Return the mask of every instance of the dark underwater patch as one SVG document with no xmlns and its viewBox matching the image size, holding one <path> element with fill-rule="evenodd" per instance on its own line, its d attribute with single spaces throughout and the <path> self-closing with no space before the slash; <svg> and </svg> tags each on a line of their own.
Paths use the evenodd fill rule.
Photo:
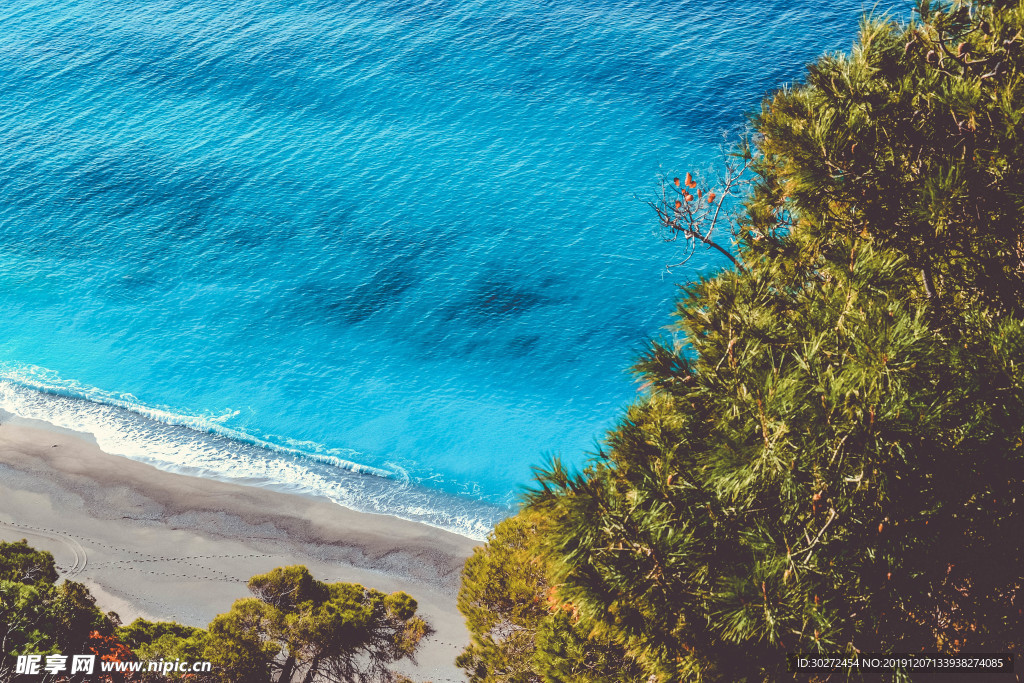
<svg viewBox="0 0 1024 683">
<path fill-rule="evenodd" d="M 380 269 L 364 279 L 346 282 L 311 281 L 294 288 L 287 296 L 279 301 L 277 308 L 289 318 L 300 317 L 303 321 L 334 325 L 350 326 L 364 323 L 376 314 L 391 308 L 418 281 L 414 269 L 398 264 Z"/>
</svg>

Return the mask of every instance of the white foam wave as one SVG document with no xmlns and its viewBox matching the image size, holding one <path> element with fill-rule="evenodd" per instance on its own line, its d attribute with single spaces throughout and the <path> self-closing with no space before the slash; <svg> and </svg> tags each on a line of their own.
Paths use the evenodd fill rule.
<svg viewBox="0 0 1024 683">
<path fill-rule="evenodd" d="M 301 457 L 308 457 L 323 463 L 361 473 L 382 477 L 392 477 L 392 472 L 358 463 L 347 458 L 359 455 L 355 450 L 329 449 L 306 450 L 278 445 L 231 428 L 225 427 L 224 423 L 239 414 L 239 410 L 228 410 L 219 415 L 194 416 L 165 409 L 147 406 L 131 394 L 115 394 L 83 385 L 73 380 L 63 380 L 52 371 L 36 366 L 15 366 L 0 363 L 0 377 L 11 383 L 57 397 L 84 399 L 95 404 L 129 411 L 165 425 L 183 427 L 200 432 L 218 435 L 242 443 L 269 450 Z M 92 434 L 99 440 L 103 436 L 91 430 L 60 424 L 67 428 Z M 79 421 L 94 427 L 98 423 L 83 416 Z M 148 457 L 159 459 L 165 449 L 158 449 Z M 58 424 L 51 419 L 39 417 L 45 421 Z M 312 446 L 311 442 L 297 442 Z M 110 415 L 105 414 L 104 418 L 109 421 Z M 177 457 L 171 457 L 168 461 L 173 462 Z"/>
<path fill-rule="evenodd" d="M 165 470 L 325 496 L 339 504 L 358 511 L 386 514 L 428 524 L 482 541 L 495 523 L 509 513 L 503 508 L 409 484 L 408 474 L 399 468 L 394 472 L 354 462 L 358 452 L 318 447 L 301 450 L 269 443 L 223 425 L 234 413 L 210 416 L 191 416 L 146 406 L 128 394 L 114 395 L 59 378 L 56 374 L 42 368 L 0 365 L 0 408 L 19 417 L 40 420 L 63 428 L 92 435 L 103 451 L 149 463 Z"/>
</svg>

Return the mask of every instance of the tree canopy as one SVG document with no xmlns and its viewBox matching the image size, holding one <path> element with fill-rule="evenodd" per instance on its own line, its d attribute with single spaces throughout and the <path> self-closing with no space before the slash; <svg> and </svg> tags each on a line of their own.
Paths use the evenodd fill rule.
<svg viewBox="0 0 1024 683">
<path fill-rule="evenodd" d="M 0 681 L 11 680 L 17 655 L 95 654 L 107 661 L 210 661 L 212 673 L 149 672 L 103 674 L 105 681 L 133 680 L 154 683 L 171 679 L 213 683 L 271 683 L 401 683 L 409 680 L 391 671 L 390 666 L 401 659 L 412 659 L 422 639 L 431 629 L 417 614 L 417 601 L 402 591 L 387 594 L 352 583 L 327 583 L 316 580 L 304 566 L 282 567 L 252 578 L 247 585 L 256 597 L 237 600 L 228 612 L 216 616 L 206 630 L 171 622 L 154 622 L 140 618 L 123 627 L 114 613 L 102 614 L 85 585 L 66 580 L 56 584 L 58 578 L 51 554 L 36 551 L 23 542 L 0 544 Z"/>
<path fill-rule="evenodd" d="M 600 452 L 583 472 L 571 473 L 557 459 L 541 470 L 523 513 L 539 520 L 537 550 L 528 553 L 547 562 L 546 580 L 573 609 L 569 627 L 588 638 L 616 645 L 654 681 L 789 681 L 786 652 L 921 651 L 1020 651 L 1024 644 L 1024 352 L 1024 147 L 1024 2 L 990 0 L 944 4 L 920 2 L 916 20 L 903 25 L 884 18 L 866 19 L 849 54 L 827 55 L 808 67 L 806 81 L 775 92 L 752 118 L 752 135 L 734 154 L 751 182 L 733 223 L 732 267 L 683 288 L 670 339 L 653 340 L 634 367 L 646 390 L 607 436 Z M 662 227 L 709 242 L 705 220 L 733 192 L 686 176 L 655 205 Z M 512 539 L 496 533 L 486 552 L 497 558 Z M 466 584 L 482 580 L 467 564 Z M 548 651 L 572 663 L 580 655 Z M 466 608 L 471 628 L 482 621 Z"/>
<path fill-rule="evenodd" d="M 52 555 L 47 552 L 36 551 L 23 540 L 16 543 L 0 543 L 0 680 L 10 680 L 14 670 L 14 658 L 20 654 L 87 653 L 101 645 L 100 641 L 114 630 L 116 615 L 106 615 L 97 608 L 94 598 L 84 585 L 71 581 L 56 582 L 58 578 Z"/>
<path fill-rule="evenodd" d="M 40 583 L 55 583 L 58 578 L 54 559 L 51 553 L 43 551 L 37 551 L 27 545 L 27 540 L 23 539 L 19 542 L 11 543 L 0 541 L 0 580 L 10 581 L 33 585 Z"/>
<path fill-rule="evenodd" d="M 827 55 L 809 66 L 805 83 L 782 90 L 767 100 L 753 120 L 757 131 L 757 180 L 743 227 L 771 238 L 783 227 L 815 246 L 860 237 L 904 255 L 908 266 L 919 271 L 920 289 L 937 307 L 952 308 L 982 303 L 997 312 L 1024 313 L 1024 237 L 1020 226 L 1024 202 L 1024 52 L 1024 5 L 1006 0 L 942 3 L 924 1 L 918 3 L 919 20 L 903 26 L 891 21 L 865 19 L 859 39 L 849 54 Z"/>
<path fill-rule="evenodd" d="M 206 631 L 178 624 L 140 620 L 118 630 L 118 634 L 141 658 L 207 660 L 213 664 L 213 673 L 209 678 L 227 683 L 302 682 L 374 683 L 400 680 L 388 667 L 401 659 L 413 657 L 421 639 L 431 630 L 417 614 L 417 602 L 403 591 L 387 594 L 352 583 L 327 583 L 316 580 L 304 566 L 281 567 L 251 578 L 248 585 L 255 597 L 237 600 L 229 611 L 217 616 Z"/>
<path fill-rule="evenodd" d="M 576 607 L 563 599 L 551 581 L 552 568 L 540 547 L 540 528 L 552 524 L 547 517 L 526 512 L 501 522 L 492 533 L 486 546 L 476 549 L 465 566 L 457 605 L 466 619 L 473 640 L 456 661 L 467 674 L 471 683 L 553 683 L 570 680 L 594 683 L 633 682 L 642 677 L 642 671 L 616 644 L 605 639 L 591 637 L 577 626 Z"/>
</svg>

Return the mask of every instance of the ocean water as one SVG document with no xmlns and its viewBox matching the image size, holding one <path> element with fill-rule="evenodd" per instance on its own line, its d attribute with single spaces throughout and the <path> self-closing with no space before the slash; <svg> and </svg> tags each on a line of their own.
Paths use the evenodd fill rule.
<svg viewBox="0 0 1024 683">
<path fill-rule="evenodd" d="M 547 453 L 579 465 L 638 390 L 626 368 L 645 339 L 662 331 L 679 282 L 722 268 L 721 260 L 700 251 L 684 271 L 664 272 L 676 251 L 656 238 L 650 208 L 660 173 L 677 174 L 715 164 L 724 131 L 735 129 L 768 91 L 800 77 L 804 64 L 823 51 L 848 49 L 865 9 L 909 18 L 910 2 L 769 1 L 365 0 L 0 0 L 0 410 L 90 433 L 105 450 L 173 470 L 325 495 L 348 507 L 416 519 L 480 539 L 501 518 Z"/>
</svg>

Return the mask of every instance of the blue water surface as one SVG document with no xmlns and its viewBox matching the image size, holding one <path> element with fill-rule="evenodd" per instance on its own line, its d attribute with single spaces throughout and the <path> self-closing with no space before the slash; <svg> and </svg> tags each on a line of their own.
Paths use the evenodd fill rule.
<svg viewBox="0 0 1024 683">
<path fill-rule="evenodd" d="M 805 64 L 823 51 L 849 48 L 865 9 L 909 19 L 910 2 L 711 1 L 367 0 L 0 0 L 0 399 L 0 409 L 91 433 L 105 449 L 173 469 L 324 494 L 347 506 L 418 519 L 479 538 L 503 515 L 546 452 L 578 464 L 637 391 L 627 368 L 642 342 L 666 326 L 677 283 L 723 267 L 710 253 L 698 252 L 685 271 L 663 272 L 676 253 L 654 236 L 655 220 L 643 200 L 653 198 L 659 173 L 677 174 L 715 164 L 723 131 L 736 128 L 769 90 L 799 78 Z"/>
</svg>

